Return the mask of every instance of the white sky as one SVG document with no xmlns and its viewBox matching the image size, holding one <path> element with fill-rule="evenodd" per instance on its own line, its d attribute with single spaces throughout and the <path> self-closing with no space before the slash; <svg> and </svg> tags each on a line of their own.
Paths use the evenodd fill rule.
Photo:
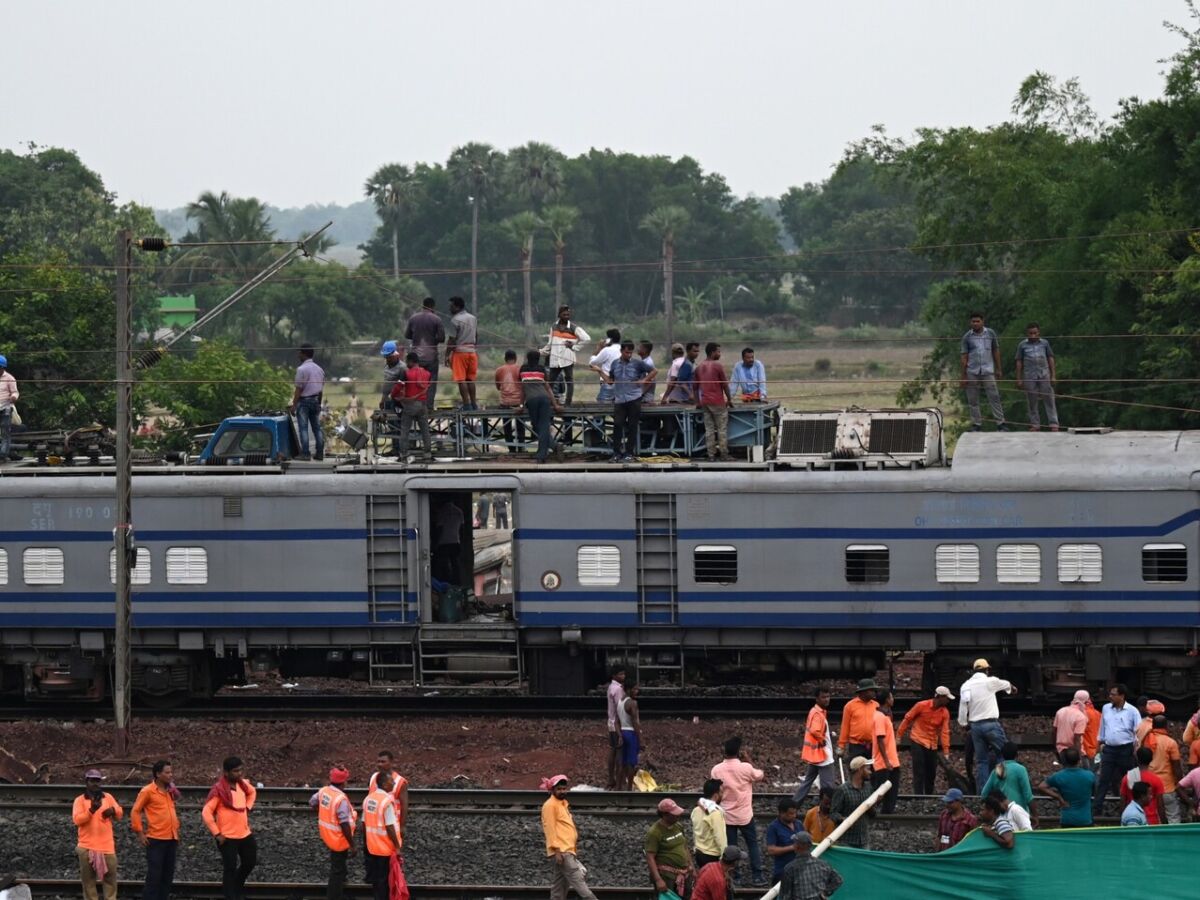
<svg viewBox="0 0 1200 900">
<path fill-rule="evenodd" d="M 1039 68 L 1063 79 L 1077 75 L 1100 115 L 1110 117 L 1120 97 L 1160 95 L 1162 59 L 1180 46 L 1161 21 L 1188 22 L 1181 0 L 900 0 L 596 2 L 443 2 L 210 0 L 157 3 L 3 2 L 0 9 L 5 51 L 0 60 L 0 147 L 17 149 L 27 141 L 74 148 L 120 197 L 159 207 L 181 206 L 207 189 L 254 196 L 280 206 L 361 200 L 364 179 L 382 162 L 444 161 L 452 147 L 477 139 L 505 148 L 538 138 L 573 156 L 592 147 L 696 157 L 705 168 L 724 174 L 735 192 L 777 195 L 792 185 L 824 179 L 847 143 L 865 135 L 875 122 L 902 136 L 919 126 L 987 125 L 1004 119 L 1021 78 Z"/>
</svg>

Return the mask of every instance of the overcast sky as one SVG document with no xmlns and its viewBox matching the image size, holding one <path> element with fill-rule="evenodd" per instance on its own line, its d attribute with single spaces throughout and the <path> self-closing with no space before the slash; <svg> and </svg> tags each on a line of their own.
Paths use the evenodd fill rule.
<svg viewBox="0 0 1200 900">
<path fill-rule="evenodd" d="M 593 147 L 692 157 L 725 176 L 735 192 L 777 195 L 792 185 L 824 179 L 846 144 L 880 123 L 899 136 L 919 126 L 986 125 L 1005 119 L 1020 79 L 1038 68 L 1062 78 L 1078 76 L 1101 116 L 1109 117 L 1120 97 L 1160 95 L 1162 59 L 1181 45 L 1161 21 L 1188 22 L 1180 0 L 1007 0 L 984 3 L 965 0 L 661 2 L 367 2 L 363 1 L 91 2 L 3 2 L 0 13 L 4 43 L 0 146 L 15 149 L 29 141 L 74 148 L 121 198 L 159 207 L 182 205 L 207 188 L 256 197 L 280 206 L 361 200 L 363 182 L 382 162 L 444 161 L 452 148 L 472 139 L 507 148 L 537 138 L 573 155 Z"/>
</svg>

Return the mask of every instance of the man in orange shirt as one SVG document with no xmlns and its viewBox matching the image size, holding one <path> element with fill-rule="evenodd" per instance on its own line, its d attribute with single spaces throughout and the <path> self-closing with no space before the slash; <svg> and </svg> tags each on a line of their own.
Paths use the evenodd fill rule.
<svg viewBox="0 0 1200 900">
<path fill-rule="evenodd" d="M 1083 766 L 1090 770 L 1094 768 L 1096 755 L 1099 749 L 1098 737 L 1102 716 L 1101 711 L 1096 708 L 1092 699 L 1089 694 L 1084 711 L 1088 718 L 1088 723 L 1082 738 Z"/>
<path fill-rule="evenodd" d="M 856 756 L 870 757 L 874 736 L 874 712 L 878 705 L 874 698 L 878 687 L 872 678 L 859 680 L 856 691 L 856 696 L 844 705 L 838 740 L 838 756 L 846 755 L 852 761 Z"/>
<path fill-rule="evenodd" d="M 394 754 L 389 750 L 382 750 L 377 755 L 377 771 L 370 778 L 368 784 L 368 792 L 375 790 L 382 774 L 386 773 L 390 776 L 389 780 L 390 784 L 388 791 L 394 801 L 397 819 L 397 828 L 399 835 L 403 838 L 407 815 L 408 805 L 408 780 L 394 768 Z"/>
<path fill-rule="evenodd" d="M 152 781 L 139 792 L 131 813 L 131 828 L 146 851 L 147 867 L 142 896 L 143 900 L 167 900 L 171 892 L 175 870 L 180 825 L 176 807 L 179 793 L 173 782 L 173 771 L 171 763 L 160 759 L 152 765 Z M 147 824 L 143 828 L 143 814 Z"/>
<path fill-rule="evenodd" d="M 103 774 L 94 768 L 85 772 L 85 792 L 74 800 L 73 819 L 78 831 L 77 856 L 85 900 L 99 900 L 98 883 L 102 883 L 104 900 L 114 900 L 117 896 L 117 863 L 112 823 L 123 816 L 123 809 L 110 794 L 102 790 Z"/>
<path fill-rule="evenodd" d="M 934 794 L 937 768 L 937 757 L 939 742 L 944 755 L 950 753 L 949 704 L 955 697 L 946 686 L 937 686 L 932 698 L 920 701 L 914 705 L 904 717 L 896 733 L 898 740 L 911 728 L 911 756 L 914 793 L 930 795 Z"/>
<path fill-rule="evenodd" d="M 832 791 L 834 784 L 834 761 L 831 734 L 828 723 L 828 708 L 831 701 L 831 694 L 828 688 L 819 687 L 816 694 L 814 705 L 807 715 L 801 753 L 801 758 L 807 765 L 806 775 L 792 797 L 798 805 L 804 802 L 813 784 L 819 780 L 820 788 Z"/>
<path fill-rule="evenodd" d="M 1183 775 L 1180 749 L 1178 743 L 1168 734 L 1168 719 L 1162 714 L 1155 716 L 1152 721 L 1152 729 L 1146 737 L 1144 744 L 1153 754 L 1149 769 L 1162 780 L 1164 790 L 1162 795 L 1163 807 L 1169 824 L 1178 824 L 1181 820 L 1181 811 L 1176 788 Z"/>
<path fill-rule="evenodd" d="M 256 865 L 257 848 L 255 839 L 248 822 L 248 813 L 253 807 L 256 797 L 256 790 L 252 783 L 243 777 L 243 762 L 239 757 L 231 756 L 223 760 L 223 776 L 211 789 L 202 811 L 203 822 L 215 839 L 222 859 L 224 897 L 228 900 L 244 900 L 244 886 L 249 875 Z"/>
<path fill-rule="evenodd" d="M 877 789 L 886 782 L 892 782 L 892 789 L 882 798 L 883 813 L 890 814 L 895 812 L 899 790 L 899 759 L 892 717 L 893 693 L 886 689 L 881 692 L 881 704 L 874 712 L 872 748 L 872 770 L 871 780 L 873 787 Z"/>
</svg>

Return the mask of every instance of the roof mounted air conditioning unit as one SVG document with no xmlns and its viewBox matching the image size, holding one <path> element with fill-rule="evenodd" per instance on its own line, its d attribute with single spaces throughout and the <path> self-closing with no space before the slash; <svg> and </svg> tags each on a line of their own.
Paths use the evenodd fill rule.
<svg viewBox="0 0 1200 900">
<path fill-rule="evenodd" d="M 776 449 L 776 462 L 804 465 L 809 468 L 911 468 L 943 465 L 945 459 L 941 413 L 935 409 L 907 410 L 865 410 L 855 409 L 821 412 L 784 412 L 781 416 Z"/>
</svg>

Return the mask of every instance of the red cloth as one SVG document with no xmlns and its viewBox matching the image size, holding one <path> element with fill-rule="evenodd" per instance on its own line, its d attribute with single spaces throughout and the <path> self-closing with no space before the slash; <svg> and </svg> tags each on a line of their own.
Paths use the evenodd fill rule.
<svg viewBox="0 0 1200 900">
<path fill-rule="evenodd" d="M 1143 807 L 1148 825 L 1155 825 L 1164 824 L 1159 821 L 1157 798 L 1164 793 L 1164 785 L 1160 777 L 1147 769 L 1139 772 L 1138 779 L 1150 785 L 1150 795 Z M 1129 782 L 1129 773 L 1125 774 L 1120 783 L 1119 792 L 1123 803 L 1127 805 L 1132 799 L 1132 792 Z"/>
<path fill-rule="evenodd" d="M 211 788 L 205 802 L 216 798 L 220 804 L 228 808 L 233 809 L 232 789 L 227 779 L 222 777 Z M 247 780 L 243 779 L 239 781 L 239 786 L 248 798 L 253 789 Z"/>
<path fill-rule="evenodd" d="M 693 888 L 691 900 L 725 900 L 729 895 L 729 884 L 724 867 L 720 861 L 715 861 L 706 864 L 701 868 Z"/>
<path fill-rule="evenodd" d="M 410 894 L 403 871 L 401 859 L 393 853 L 390 857 L 388 883 L 389 887 L 389 900 L 410 900 Z"/>
</svg>

